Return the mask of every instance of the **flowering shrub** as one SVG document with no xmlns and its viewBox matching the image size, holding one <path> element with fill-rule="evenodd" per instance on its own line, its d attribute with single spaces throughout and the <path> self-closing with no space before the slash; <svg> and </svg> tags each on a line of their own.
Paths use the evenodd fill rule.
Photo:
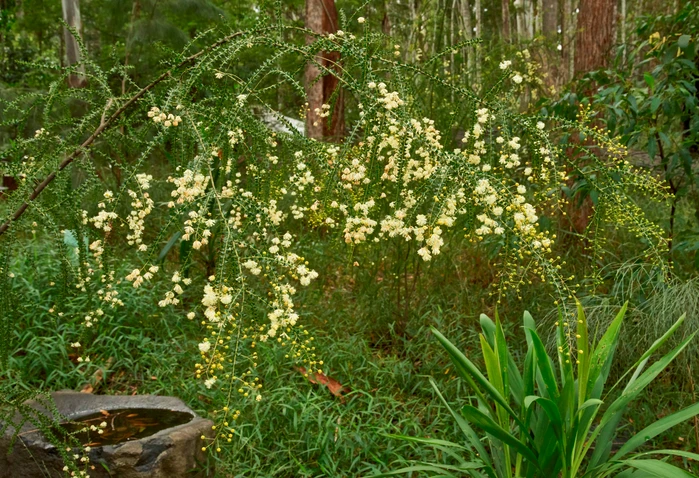
<svg viewBox="0 0 699 478">
<path fill-rule="evenodd" d="M 44 238 L 61 243 L 69 230 L 77 242 L 65 255 L 62 281 L 66 293 L 86 296 L 82 329 L 76 333 L 76 349 L 89 361 L 89 336 L 109 331 L 109 323 L 117 319 L 123 290 L 168 284 L 158 303 L 175 317 L 200 322 L 202 334 L 195 351 L 201 357 L 191 375 L 207 389 L 220 391 L 212 413 L 216 421 L 216 439 L 201 446 L 214 449 L 233 438 L 242 402 L 264 400 L 264 387 L 255 373 L 263 346 L 282 346 L 288 359 L 303 365 L 308 372 L 322 372 L 323 361 L 300 317 L 298 291 L 320 279 L 302 239 L 314 233 L 352 254 L 408 242 L 424 262 L 440 255 L 448 237 L 460 235 L 501 248 L 501 291 L 536 282 L 549 283 L 556 299 L 575 293 L 565 262 L 555 252 L 556 234 L 542 225 L 540 218 L 564 215 L 562 187 L 573 169 L 597 184 L 601 217 L 629 227 L 647 242 L 649 259 L 660 261 L 663 239 L 657 227 L 646 220 L 629 193 L 636 189 L 660 199 L 665 195 L 657 180 L 625 162 L 623 149 L 599 131 L 584 127 L 584 113 L 579 124 L 548 122 L 518 113 L 507 98 L 523 78 L 503 59 L 500 86 L 479 97 L 470 90 L 400 60 L 395 48 L 383 49 L 384 37 L 364 31 L 361 20 L 345 29 L 362 31 L 356 35 L 339 31 L 307 45 L 281 40 L 296 29 L 277 24 L 226 36 L 175 65 L 137 93 L 118 95 L 109 82 L 120 70 L 106 72 L 87 62 L 91 88 L 75 92 L 58 84 L 43 97 L 26 96 L 3 106 L 3 122 L 17 126 L 42 117 L 41 130 L 5 148 L 14 176 L 21 179 L 20 188 L 8 196 L 0 240 L 5 255 L 11 255 L 13 241 L 32 240 L 29 224 L 42 223 Z M 329 143 L 308 139 L 273 107 L 278 89 L 293 93 L 301 104 L 304 94 L 296 73 L 320 51 L 338 51 L 342 58 L 341 70 L 331 71 L 319 64 L 322 73 L 337 75 L 347 103 L 349 125 L 343 142 Z M 555 147 L 551 135 L 571 126 L 586 132 L 602 153 L 584 168 Z M 425 88 L 451 92 L 457 99 L 445 114 L 436 115 L 423 94 Z M 237 72 L 236 61 L 247 55 L 268 55 L 254 71 Z M 316 113 L 327 118 L 338 106 L 338 97 Z M 80 114 L 55 107 L 80 101 Z M 117 276 L 118 265 L 127 261 L 131 273 Z M 268 117 L 276 118 L 277 128 L 268 125 Z"/>
</svg>

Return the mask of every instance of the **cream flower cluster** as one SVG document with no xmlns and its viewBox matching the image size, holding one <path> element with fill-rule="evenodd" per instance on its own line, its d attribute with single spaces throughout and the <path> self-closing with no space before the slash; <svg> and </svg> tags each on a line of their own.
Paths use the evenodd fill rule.
<svg viewBox="0 0 699 478">
<path fill-rule="evenodd" d="M 196 173 L 189 169 L 184 171 L 182 177 L 177 178 L 169 177 L 167 181 L 174 184 L 176 188 L 171 192 L 171 196 L 176 200 L 168 204 L 169 207 L 174 207 L 177 203 L 178 205 L 192 202 L 205 195 L 209 182 L 209 177 L 200 173 Z"/>
<path fill-rule="evenodd" d="M 240 128 L 236 128 L 228 131 L 227 134 L 229 138 L 229 143 L 232 147 L 238 144 L 243 141 L 244 137 L 244 134 L 242 129 Z"/>
<path fill-rule="evenodd" d="M 231 293 L 231 289 L 227 286 L 223 285 L 218 287 L 210 283 L 204 287 L 203 296 L 200 303 L 205 307 L 204 315 L 210 322 L 217 323 L 221 322 L 222 318 L 228 320 L 231 316 L 226 312 L 232 302 L 233 297 Z M 223 309 L 223 313 L 219 309 Z"/>
<path fill-rule="evenodd" d="M 150 181 L 152 181 L 152 175 L 142 174 L 137 174 L 136 178 L 140 188 L 140 197 L 137 191 L 129 190 L 126 191 L 132 199 L 131 205 L 133 209 L 127 217 L 127 222 L 130 232 L 127 236 L 127 241 L 129 245 L 138 245 L 139 251 L 146 251 L 147 247 L 143 242 L 142 238 L 145 227 L 145 219 L 152 211 L 154 203 L 147 191 L 150 187 Z"/>
<path fill-rule="evenodd" d="M 147 113 L 148 117 L 152 119 L 154 123 L 161 124 L 165 127 L 168 128 L 172 126 L 176 127 L 182 122 L 182 118 L 180 116 L 176 116 L 172 114 L 167 114 L 161 111 L 160 108 L 154 106 Z"/>
<path fill-rule="evenodd" d="M 171 279 L 174 285 L 172 290 L 166 292 L 164 297 L 161 301 L 157 302 L 160 307 L 165 307 L 169 305 L 176 305 L 180 303 L 180 299 L 178 297 L 184 293 L 182 285 L 187 286 L 192 282 L 190 278 L 182 278 L 178 270 L 173 275 Z"/>
<path fill-rule="evenodd" d="M 356 216 L 348 216 L 345 223 L 344 234 L 345 242 L 349 244 L 351 243 L 358 244 L 367 240 L 367 237 L 373 233 L 377 225 L 377 221 L 369 217 L 369 212 L 376 204 L 372 198 L 364 203 L 356 203 L 353 208 L 355 212 L 360 214 Z"/>
<path fill-rule="evenodd" d="M 118 219 L 118 214 L 115 212 L 106 210 L 106 203 L 113 202 L 113 193 L 107 190 L 104 194 L 105 201 L 98 203 L 98 207 L 99 211 L 97 215 L 88 219 L 87 215 L 88 215 L 87 211 L 82 211 L 83 220 L 83 224 L 91 223 L 95 228 L 104 232 L 107 233 L 111 232 L 114 221 Z"/>
<path fill-rule="evenodd" d="M 149 280 L 153 278 L 154 274 L 158 272 L 159 266 L 151 265 L 146 272 L 142 274 L 140 268 L 135 269 L 125 277 L 127 281 L 132 282 L 132 287 L 136 288 L 140 287 L 144 282 Z"/>
</svg>

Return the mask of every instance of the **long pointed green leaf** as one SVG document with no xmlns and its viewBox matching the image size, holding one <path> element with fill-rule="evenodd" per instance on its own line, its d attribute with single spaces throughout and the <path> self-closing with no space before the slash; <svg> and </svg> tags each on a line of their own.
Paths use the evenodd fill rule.
<svg viewBox="0 0 699 478">
<path fill-rule="evenodd" d="M 454 419 L 469 443 L 473 448 L 478 456 L 483 461 L 487 468 L 488 475 L 494 477 L 495 475 L 494 467 L 486 450 L 478 436 L 463 417 L 463 416 L 453 410 L 439 390 L 436 384 L 432 378 L 430 378 L 430 383 L 433 388 Z"/>
<path fill-rule="evenodd" d="M 505 383 L 509 387 L 509 392 L 517 406 L 521 406 L 522 401 L 525 395 L 523 391 L 524 387 L 522 377 L 512 356 L 507 350 L 505 356 L 500 356 L 500 364 L 507 364 Z M 483 333 L 492 349 L 497 351 L 496 342 L 496 325 L 486 314 L 480 314 L 480 323 Z M 507 343 L 503 339 L 503 344 Z"/>
<path fill-rule="evenodd" d="M 682 450 L 673 450 L 664 449 L 660 450 L 655 450 L 634 455 L 634 458 L 637 458 L 641 456 L 655 455 L 657 454 L 664 455 L 677 456 L 681 457 L 688 458 L 695 461 L 699 461 L 699 454 L 686 451 Z"/>
<path fill-rule="evenodd" d="M 538 368 L 540 372 L 546 388 L 547 392 L 552 400 L 557 401 L 559 397 L 559 393 L 558 386 L 549 357 L 541 340 L 535 331 L 530 331 L 531 335 L 532 343 L 537 359 Z"/>
<path fill-rule="evenodd" d="M 455 346 L 435 328 L 431 328 L 432 332 L 449 354 L 457 370 L 462 377 L 466 379 L 473 388 L 475 392 L 480 393 L 483 398 L 483 393 L 475 387 L 476 382 L 488 394 L 491 399 L 502 406 L 521 427 L 523 425 L 519 417 L 512 409 L 507 402 L 498 391 L 486 378 L 474 364 L 461 353 L 456 346 Z"/>
<path fill-rule="evenodd" d="M 501 322 L 496 319 L 495 344 L 495 349 L 502 372 L 503 395 L 506 399 L 510 396 L 509 382 L 508 378 L 509 374 L 509 351 L 508 351 L 505 337 Z"/>
<path fill-rule="evenodd" d="M 588 379 L 590 371 L 590 355 L 587 322 L 582 306 L 578 300 L 577 305 L 577 311 L 576 342 L 578 349 L 577 355 L 578 369 L 578 403 L 584 403 L 589 397 L 587 393 Z"/>
<path fill-rule="evenodd" d="M 495 334 L 496 325 L 487 315 L 481 314 L 479 319 L 481 327 L 483 334 L 487 339 L 489 344 L 494 348 Z"/>
<path fill-rule="evenodd" d="M 466 467 L 458 467 L 446 465 L 425 464 L 423 465 L 415 465 L 375 475 L 371 475 L 371 478 L 376 478 L 399 475 L 419 471 L 429 471 L 443 474 L 439 476 L 459 478 L 464 475 L 448 473 L 448 471 L 453 471 L 460 472 L 470 470 Z M 469 468 L 474 470 L 478 469 L 478 464 L 474 464 Z"/>
<path fill-rule="evenodd" d="M 528 447 L 507 431 L 502 428 L 489 417 L 473 406 L 467 405 L 461 410 L 465 418 L 470 422 L 479 427 L 500 441 L 514 449 L 533 464 L 538 467 L 538 461 L 534 452 Z"/>
<path fill-rule="evenodd" d="M 695 476 L 679 468 L 659 460 L 647 459 L 649 460 L 626 460 L 622 461 L 627 465 L 658 477 L 659 478 L 695 478 Z"/>
<path fill-rule="evenodd" d="M 620 382 L 635 368 L 634 373 L 628 383 L 633 383 L 638 376 L 642 372 L 650 357 L 654 353 L 669 339 L 685 320 L 687 314 L 683 314 L 660 338 L 658 338 L 651 346 L 638 360 L 617 382 L 609 391 L 608 393 L 615 389 Z"/>
<path fill-rule="evenodd" d="M 599 395 L 607 378 L 616 347 L 618 343 L 620 329 L 628 306 L 628 301 L 623 306 L 599 342 L 591 353 L 589 374 L 587 388 L 593 391 L 587 394 L 587 398 L 601 398 Z"/>
<path fill-rule="evenodd" d="M 612 458 L 612 460 L 618 460 L 638 447 L 642 445 L 647 441 L 662 433 L 678 424 L 683 422 L 699 414 L 699 402 L 671 415 L 665 417 L 653 423 L 636 434 L 627 441 Z"/>
<path fill-rule="evenodd" d="M 598 441 L 597 445 L 588 465 L 588 470 L 593 469 L 608 459 L 611 448 L 611 443 L 615 435 L 617 426 L 628 404 L 638 396 L 643 389 L 650 383 L 679 355 L 694 337 L 696 331 L 667 354 L 655 362 L 631 384 L 623 392 L 610 406 L 605 412 L 598 426 L 590 437 L 587 449 L 593 442 Z"/>
<path fill-rule="evenodd" d="M 543 397 L 535 396 L 527 396 L 525 399 L 525 407 L 530 408 L 534 402 L 540 405 L 548 417 L 559 442 L 558 446 L 560 447 L 563 445 L 559 441 L 563 438 L 562 433 L 562 419 L 557 405 L 551 400 Z M 553 446 L 553 444 L 549 444 L 546 446 Z"/>
</svg>

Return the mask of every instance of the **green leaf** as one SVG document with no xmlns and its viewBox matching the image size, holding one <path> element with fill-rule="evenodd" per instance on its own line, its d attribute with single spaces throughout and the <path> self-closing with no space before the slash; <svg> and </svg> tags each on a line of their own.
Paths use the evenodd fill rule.
<svg viewBox="0 0 699 478">
<path fill-rule="evenodd" d="M 447 402 L 440 391 L 432 378 L 430 378 L 430 383 L 433 388 L 454 419 L 469 443 L 473 448 L 478 456 L 484 463 L 488 469 L 488 474 L 491 476 L 495 476 L 494 468 L 488 453 L 480 440 L 478 436 L 463 417 L 463 416 L 455 412 Z"/>
<path fill-rule="evenodd" d="M 685 50 L 689 45 L 690 39 L 691 41 L 691 36 L 686 34 L 679 37 L 678 42 L 678 47 L 683 50 Z"/>
<path fill-rule="evenodd" d="M 589 376 L 587 382 L 587 388 L 589 389 L 598 388 L 587 393 L 586 396 L 592 398 L 600 398 L 601 388 L 606 381 L 607 377 L 618 341 L 620 329 L 628 306 L 628 301 L 623 306 L 602 337 L 592 352 L 591 351 Z"/>
<path fill-rule="evenodd" d="M 654 89 L 655 83 L 655 78 L 648 72 L 644 74 L 644 79 L 646 83 L 649 87 L 651 91 L 651 93 Z"/>
<path fill-rule="evenodd" d="M 662 433 L 678 424 L 683 422 L 699 414 L 699 402 L 680 411 L 665 417 L 653 423 L 636 434 L 627 441 L 611 459 L 616 460 L 620 459 L 625 455 L 643 444 L 647 441 Z"/>
<path fill-rule="evenodd" d="M 653 352 L 654 353 L 669 339 L 685 320 L 687 314 L 683 314 L 660 338 L 658 338 L 651 346 L 637 361 L 628 371 L 624 373 L 614 386 L 610 389 L 608 393 L 615 389 L 620 382 L 635 368 L 634 373 L 628 383 L 633 383 L 643 370 Z"/>
<path fill-rule="evenodd" d="M 448 477 L 460 478 L 463 474 L 453 474 L 448 471 L 454 471 L 458 472 L 470 470 L 475 470 L 480 467 L 478 463 L 472 463 L 458 466 L 430 464 L 415 465 L 376 475 L 371 475 L 371 478 L 376 478 L 388 476 L 392 476 L 421 471 L 429 471 L 437 473 L 443 473 L 439 476 Z"/>
<path fill-rule="evenodd" d="M 509 359 L 510 355 L 508 350 L 504 333 L 501 322 L 496 318 L 495 350 L 501 371 L 502 381 L 502 393 L 504 398 L 506 399 L 510 396 L 509 382 L 508 378 L 509 374 L 510 363 Z"/>
<path fill-rule="evenodd" d="M 627 465 L 650 474 L 659 478 L 686 478 L 695 477 L 695 476 L 679 468 L 659 460 L 647 459 L 649 460 L 626 460 L 622 462 Z"/>
<path fill-rule="evenodd" d="M 590 372 L 590 355 L 587 322 L 581 303 L 576 300 L 577 311 L 576 338 L 576 342 L 578 349 L 578 403 L 583 403 L 588 397 L 588 379 Z"/>
<path fill-rule="evenodd" d="M 489 397 L 494 401 L 502 406 L 513 418 L 519 425 L 524 427 L 518 416 L 498 391 L 471 361 L 465 357 L 461 351 L 455 346 L 435 328 L 431 327 L 432 332 L 449 354 L 458 372 L 471 386 L 476 393 L 485 398 L 483 392 L 475 386 L 476 384 L 483 388 Z"/>
<path fill-rule="evenodd" d="M 601 406 L 604 402 L 601 400 L 592 398 L 587 400 L 579 407 L 579 411 L 581 411 L 587 408 L 595 406 L 597 407 Z"/>
<path fill-rule="evenodd" d="M 548 394 L 552 400 L 557 401 L 559 397 L 559 392 L 557 383 L 550 360 L 545 350 L 545 348 L 539 337 L 535 331 L 530 331 L 532 342 L 537 360 L 538 366 Z"/>
<path fill-rule="evenodd" d="M 616 433 L 617 427 L 627 405 L 639 395 L 643 389 L 655 379 L 684 349 L 693 338 L 695 332 L 667 354 L 650 366 L 647 371 L 642 374 L 635 380 L 629 383 L 622 393 L 610 406 L 605 412 L 598 426 L 590 437 L 588 448 L 597 440 L 597 445 L 589 463 L 588 470 L 593 469 L 606 461 L 609 455 L 612 441 Z"/>
<path fill-rule="evenodd" d="M 498 356 L 494 350 L 489 345 L 485 336 L 481 334 L 479 337 L 487 374 L 488 380 L 501 396 L 506 399 L 509 395 L 505 393 L 504 387 L 502 369 Z M 500 404 L 496 404 L 498 421 L 502 424 L 508 422 L 507 413 Z"/>
<path fill-rule="evenodd" d="M 532 404 L 537 403 L 540 405 L 548 417 L 550 421 L 557 439 L 560 441 L 563 437 L 562 420 L 558 407 L 554 402 L 546 398 L 532 395 L 526 397 L 524 403 L 526 408 L 530 408 Z M 553 446 L 550 442 L 547 446 Z"/>
<path fill-rule="evenodd" d="M 156 262 L 163 261 L 169 252 L 182 235 L 182 231 L 176 231 L 172 236 L 160 252 Z"/>
<path fill-rule="evenodd" d="M 494 348 L 495 334 L 496 326 L 494 322 L 485 314 L 480 314 L 480 323 L 483 334 L 487 339 L 490 346 Z"/>
<path fill-rule="evenodd" d="M 464 416 L 468 421 L 482 429 L 495 438 L 501 441 L 515 450 L 521 455 L 533 464 L 538 467 L 538 461 L 534 452 L 528 447 L 507 431 L 502 428 L 489 417 L 473 406 L 465 405 L 461 411 Z"/>
<path fill-rule="evenodd" d="M 402 435 L 383 433 L 382 436 L 407 441 L 415 442 L 434 446 L 456 448 L 467 450 L 468 448 L 461 445 L 457 443 L 445 440 L 424 438 Z"/>
<path fill-rule="evenodd" d="M 656 96 L 651 100 L 651 112 L 652 114 L 656 112 L 660 105 L 662 100 L 660 97 Z"/>
<path fill-rule="evenodd" d="M 666 455 L 677 456 L 681 457 L 688 458 L 695 461 L 699 461 L 699 454 L 694 453 L 682 450 L 671 450 L 664 449 L 660 450 L 655 450 L 638 454 L 633 457 L 637 458 L 641 456 L 653 455 L 657 454 Z"/>
</svg>

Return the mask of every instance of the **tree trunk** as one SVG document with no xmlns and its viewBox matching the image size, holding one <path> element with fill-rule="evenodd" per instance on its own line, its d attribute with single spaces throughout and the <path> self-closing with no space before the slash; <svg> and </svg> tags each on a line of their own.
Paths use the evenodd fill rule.
<svg viewBox="0 0 699 478">
<path fill-rule="evenodd" d="M 526 0 L 526 29 L 527 39 L 529 40 L 533 39 L 534 35 L 535 23 L 535 11 L 534 4 L 535 0 Z"/>
<path fill-rule="evenodd" d="M 82 26 L 80 11 L 79 0 L 62 0 L 63 19 L 72 30 L 73 28 L 78 36 L 81 34 Z M 81 62 L 81 54 L 77 40 L 68 28 L 64 28 L 65 48 L 68 68 Z M 80 88 L 86 86 L 87 81 L 86 78 L 84 65 L 80 64 L 77 68 L 77 73 L 70 74 L 68 81 L 70 88 Z"/>
<path fill-rule="evenodd" d="M 461 11 L 461 15 L 463 23 L 464 36 L 466 40 L 471 40 L 473 37 L 473 30 L 471 12 L 471 8 L 468 0 L 460 0 Z M 474 62 L 474 46 L 469 46 L 464 48 L 464 52 L 463 54 L 466 61 L 464 79 L 469 84 L 473 72 Z"/>
<path fill-rule="evenodd" d="M 525 33 L 524 8 L 524 4 L 523 0 L 515 0 L 514 4 L 515 8 L 516 26 L 517 40 L 517 44 L 521 44 L 521 43 L 524 38 Z"/>
<path fill-rule="evenodd" d="M 607 66 L 614 37 L 615 11 L 616 4 L 615 0 L 581 0 L 578 18 L 576 42 L 576 51 L 574 63 L 574 75 L 580 75 Z"/>
<path fill-rule="evenodd" d="M 511 0 L 502 0 L 501 4 L 502 16 L 502 37 L 505 42 L 509 42 L 511 37 L 510 14 L 509 5 Z"/>
<path fill-rule="evenodd" d="M 557 33 L 559 17 L 559 9 L 558 0 L 543 0 L 542 3 L 543 16 L 542 21 L 542 33 L 548 44 L 555 41 Z"/>
<path fill-rule="evenodd" d="M 475 75 L 475 82 L 478 88 L 478 91 L 483 91 L 481 83 L 481 72 L 482 68 L 481 61 L 481 44 L 474 46 L 475 54 L 475 66 L 476 70 Z M 482 25 L 482 9 L 481 0 L 475 0 L 475 18 L 476 36 L 479 38 L 483 38 Z"/>
<path fill-rule="evenodd" d="M 540 15 L 541 19 L 541 32 L 545 42 L 542 51 L 542 66 L 545 72 L 545 84 L 550 87 L 562 84 L 564 74 L 561 67 L 560 52 L 557 50 L 558 40 L 559 5 L 557 0 L 542 0 L 540 4 L 542 11 Z"/>
<path fill-rule="evenodd" d="M 626 54 L 627 50 L 626 41 L 626 27 L 627 5 L 626 0 L 621 0 L 621 7 L 620 18 L 621 22 L 620 29 L 620 42 L 622 46 L 623 50 L 622 55 L 622 62 L 625 67 L 626 61 Z"/>
<path fill-rule="evenodd" d="M 563 0 L 562 13 L 561 19 L 562 23 L 561 28 L 562 33 L 561 37 L 562 69 L 563 74 L 562 83 L 566 82 L 571 78 L 573 73 L 574 51 L 574 37 L 575 25 L 576 23 L 572 14 L 572 0 Z"/>
<path fill-rule="evenodd" d="M 331 74 L 322 75 L 320 65 L 327 69 L 339 72 L 340 53 L 334 52 L 319 52 L 315 57 L 315 62 L 309 62 L 305 71 L 305 81 L 308 103 L 308 109 L 306 119 L 306 134 L 308 138 L 340 140 L 344 132 L 344 105 L 342 89 L 338 90 L 339 79 Z M 334 0 L 306 0 L 306 27 L 316 33 L 321 34 L 336 33 L 338 23 L 338 15 Z M 335 100 L 330 118 L 322 116 L 324 104 L 330 104 L 333 95 Z M 313 38 L 309 36 L 306 43 L 313 43 Z"/>
</svg>

